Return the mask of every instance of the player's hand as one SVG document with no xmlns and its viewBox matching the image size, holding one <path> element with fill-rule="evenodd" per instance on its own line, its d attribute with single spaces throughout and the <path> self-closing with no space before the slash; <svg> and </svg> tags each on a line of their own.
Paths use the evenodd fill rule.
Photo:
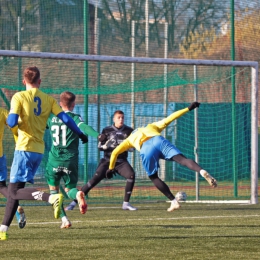
<svg viewBox="0 0 260 260">
<path fill-rule="evenodd" d="M 106 172 L 106 178 L 109 179 L 113 178 L 113 176 L 116 176 L 116 172 L 115 169 L 108 169 Z"/>
<path fill-rule="evenodd" d="M 87 135 L 86 135 L 82 133 L 79 135 L 80 140 L 81 138 L 82 144 L 84 144 L 88 142 L 88 138 Z"/>
<path fill-rule="evenodd" d="M 190 111 L 200 106 L 200 103 L 195 101 L 196 102 L 191 103 L 189 107 L 188 108 Z"/>
<path fill-rule="evenodd" d="M 98 141 L 101 142 L 103 142 L 107 140 L 107 136 L 104 134 L 100 134 L 98 137 Z"/>
</svg>

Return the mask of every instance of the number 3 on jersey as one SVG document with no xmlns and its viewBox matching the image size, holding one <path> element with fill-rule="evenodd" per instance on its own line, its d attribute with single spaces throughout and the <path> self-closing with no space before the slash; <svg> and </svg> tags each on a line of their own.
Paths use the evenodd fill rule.
<svg viewBox="0 0 260 260">
<path fill-rule="evenodd" d="M 52 125 L 51 128 L 53 139 L 53 144 L 54 146 L 63 145 L 61 146 L 66 146 L 67 142 L 66 141 L 66 134 L 67 126 L 65 125 L 57 126 L 59 125 Z M 61 138 L 61 145 L 60 142 L 60 136 Z"/>
<path fill-rule="evenodd" d="M 37 107 L 38 108 L 34 108 L 34 113 L 37 117 L 38 116 L 41 114 L 41 99 L 37 96 L 35 97 L 34 98 L 34 102 L 36 103 Z"/>
</svg>

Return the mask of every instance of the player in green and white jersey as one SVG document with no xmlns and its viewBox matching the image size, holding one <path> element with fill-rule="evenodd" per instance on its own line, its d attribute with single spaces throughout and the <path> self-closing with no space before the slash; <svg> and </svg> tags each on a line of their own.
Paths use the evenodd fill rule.
<svg viewBox="0 0 260 260">
<path fill-rule="evenodd" d="M 55 115 L 51 115 L 48 120 L 47 125 L 50 131 L 51 135 L 52 144 L 47 163 L 45 176 L 50 189 L 50 194 L 55 194 L 59 192 L 60 181 L 63 179 L 65 186 L 65 191 L 70 199 L 77 199 L 81 213 L 85 214 L 87 210 L 87 206 L 84 193 L 76 188 L 78 180 L 78 175 L 79 137 L 71 130 Z M 81 116 L 72 112 L 75 106 L 75 102 L 76 96 L 70 92 L 66 91 L 60 94 L 60 105 L 63 111 L 74 120 L 76 124 L 84 134 L 97 138 L 100 135 L 93 128 L 84 123 Z M 62 220 L 61 228 L 68 228 L 72 225 L 62 206 L 60 217 Z"/>
</svg>

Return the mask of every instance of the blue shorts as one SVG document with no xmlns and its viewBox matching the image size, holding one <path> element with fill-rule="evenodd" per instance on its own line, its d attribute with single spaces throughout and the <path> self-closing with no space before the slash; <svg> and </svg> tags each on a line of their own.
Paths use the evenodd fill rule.
<svg viewBox="0 0 260 260">
<path fill-rule="evenodd" d="M 142 162 L 143 165 L 149 177 L 150 176 L 158 172 L 160 166 L 159 165 L 159 160 L 161 159 L 168 160 L 172 158 L 174 156 L 181 153 L 175 146 L 162 136 L 155 136 L 150 139 L 143 143 L 143 144 L 140 151 L 140 155 Z"/>
<path fill-rule="evenodd" d="M 34 182 L 34 176 L 42 160 L 43 154 L 33 152 L 29 152 L 16 150 L 14 153 L 14 157 L 11 168 L 10 177 L 10 183 L 25 182 L 29 182 L 33 184 Z"/>
<path fill-rule="evenodd" d="M 0 156 L 0 181 L 5 181 L 7 178 L 7 171 L 6 158 L 4 154 L 1 158 Z"/>
</svg>

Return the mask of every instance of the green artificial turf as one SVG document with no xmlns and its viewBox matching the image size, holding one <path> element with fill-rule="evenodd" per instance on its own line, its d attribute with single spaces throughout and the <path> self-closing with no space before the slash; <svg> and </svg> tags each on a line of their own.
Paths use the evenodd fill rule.
<svg viewBox="0 0 260 260">
<path fill-rule="evenodd" d="M 170 213 L 166 211 L 169 204 L 165 203 L 148 203 L 146 204 L 133 204 L 138 207 L 138 211 L 125 211 L 121 209 L 121 204 L 105 205 L 90 205 L 86 215 L 81 215 L 77 208 L 68 212 L 68 216 L 72 222 L 72 228 L 63 230 L 60 229 L 60 221 L 53 218 L 52 206 L 24 206 L 28 223 L 24 229 L 19 230 L 15 218 L 8 232 L 10 238 L 6 241 L 0 241 L 1 260 L 8 259 L 75 259 L 129 260 L 174 259 L 223 259 L 227 260 L 234 259 L 260 259 L 260 205 L 209 204 L 183 203 L 181 209 Z M 3 220 L 4 208 L 0 207 L 0 218 Z"/>
</svg>

